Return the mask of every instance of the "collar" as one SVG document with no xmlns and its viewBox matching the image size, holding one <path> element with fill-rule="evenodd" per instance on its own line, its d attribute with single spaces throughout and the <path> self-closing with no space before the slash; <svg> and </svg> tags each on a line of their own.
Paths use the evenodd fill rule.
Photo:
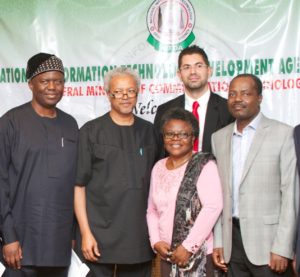
<svg viewBox="0 0 300 277">
<path fill-rule="evenodd" d="M 257 129 L 259 124 L 262 117 L 262 113 L 260 111 L 255 118 L 243 129 L 249 128 L 253 129 L 255 132 Z M 237 123 L 236 120 L 234 124 L 233 135 L 242 135 L 242 133 L 240 133 L 237 129 Z"/>
<path fill-rule="evenodd" d="M 195 99 L 191 98 L 190 96 L 185 93 L 185 105 L 186 105 L 192 109 L 193 104 L 196 100 L 199 104 L 201 109 L 202 108 L 207 107 L 208 103 L 211 93 L 209 89 L 200 97 L 201 98 Z"/>
</svg>

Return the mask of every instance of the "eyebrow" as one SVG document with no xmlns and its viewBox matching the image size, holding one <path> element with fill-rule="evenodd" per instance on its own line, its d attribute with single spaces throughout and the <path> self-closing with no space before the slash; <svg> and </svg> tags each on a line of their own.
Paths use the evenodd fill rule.
<svg viewBox="0 0 300 277">
<path fill-rule="evenodd" d="M 191 64 L 185 63 L 181 65 L 183 66 L 188 65 L 188 66 L 201 64 L 205 64 L 205 62 L 196 62 L 198 63 Z"/>
</svg>

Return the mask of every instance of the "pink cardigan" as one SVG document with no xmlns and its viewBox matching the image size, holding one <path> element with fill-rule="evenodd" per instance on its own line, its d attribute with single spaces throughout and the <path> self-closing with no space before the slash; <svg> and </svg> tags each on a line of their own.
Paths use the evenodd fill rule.
<svg viewBox="0 0 300 277">
<path fill-rule="evenodd" d="M 176 169 L 170 171 L 166 167 L 166 163 L 167 157 L 156 163 L 152 171 L 150 192 L 148 200 L 147 221 L 152 249 L 158 241 L 164 241 L 171 245 L 176 198 L 187 164 L 187 163 Z M 195 253 L 205 240 L 207 241 L 207 254 L 211 254 L 213 249 L 213 237 L 212 230 L 223 208 L 222 190 L 219 176 L 215 162 L 209 161 L 204 167 L 198 179 L 197 188 L 198 193 L 202 206 L 202 208 L 188 236 L 182 244 L 190 252 Z"/>
</svg>

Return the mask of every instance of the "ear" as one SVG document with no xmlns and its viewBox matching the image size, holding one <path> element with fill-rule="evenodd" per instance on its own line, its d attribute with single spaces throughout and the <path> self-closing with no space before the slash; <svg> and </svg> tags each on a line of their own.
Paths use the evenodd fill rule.
<svg viewBox="0 0 300 277">
<path fill-rule="evenodd" d="M 208 68 L 208 74 L 209 78 L 212 76 L 213 68 L 209 66 L 208 66 L 207 70 Z"/>
<path fill-rule="evenodd" d="M 259 99 L 258 100 L 260 105 L 263 99 L 263 96 L 261 95 L 259 95 Z"/>
<path fill-rule="evenodd" d="M 107 95 L 107 96 L 110 103 L 111 103 L 112 98 L 108 92 Z"/>
<path fill-rule="evenodd" d="M 192 138 L 192 144 L 193 146 L 196 138 L 194 135 Z"/>
<path fill-rule="evenodd" d="M 178 68 L 177 72 L 177 76 L 182 82 L 181 73 L 179 69 Z"/>
<path fill-rule="evenodd" d="M 33 91 L 33 87 L 32 80 L 29 80 L 28 83 L 28 87 L 29 87 L 31 91 Z"/>
</svg>

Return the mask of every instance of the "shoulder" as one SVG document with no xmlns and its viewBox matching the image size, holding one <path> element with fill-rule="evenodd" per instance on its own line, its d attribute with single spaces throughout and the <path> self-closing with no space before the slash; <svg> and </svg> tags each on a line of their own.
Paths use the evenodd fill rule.
<svg viewBox="0 0 300 277">
<path fill-rule="evenodd" d="M 176 107 L 184 105 L 184 95 L 181 95 L 177 97 L 176 98 L 166 102 L 162 104 L 158 107 L 158 112 L 161 111 L 165 111 L 172 107 Z"/>
<path fill-rule="evenodd" d="M 185 98 L 184 94 L 177 97 L 176 98 L 162 104 L 158 107 L 154 120 L 154 124 L 158 131 L 160 129 L 161 119 L 164 113 L 168 110 L 174 107 L 180 107 L 184 108 L 184 104 Z"/>
<path fill-rule="evenodd" d="M 210 98 L 208 104 L 208 106 L 213 107 L 218 110 L 218 111 L 222 116 L 223 117 L 230 118 L 233 120 L 229 120 L 231 122 L 234 120 L 229 112 L 228 108 L 227 99 L 226 99 L 215 93 L 211 92 Z M 226 120 L 228 121 L 227 119 Z"/>
<path fill-rule="evenodd" d="M 294 128 L 294 132 L 295 138 L 300 139 L 300 124 L 298 125 Z"/>
<path fill-rule="evenodd" d="M 218 104 L 222 106 L 225 106 L 227 109 L 227 99 L 226 99 L 219 95 L 213 92 L 211 92 L 210 100 L 211 100 Z"/>
<path fill-rule="evenodd" d="M 225 135 L 232 132 L 233 130 L 234 122 L 230 123 L 230 124 L 226 126 L 221 129 L 220 129 L 212 134 L 212 138 L 214 139 L 215 138 L 224 138 Z"/>
<path fill-rule="evenodd" d="M 96 118 L 86 122 L 80 129 L 80 132 L 88 132 L 98 130 L 103 128 L 103 124 L 108 121 L 107 116 L 109 114 L 105 114 L 105 115 Z"/>
<path fill-rule="evenodd" d="M 271 131 L 273 132 L 280 133 L 280 132 L 284 133 L 289 132 L 287 133 L 293 132 L 293 127 L 287 124 L 274 119 L 271 119 L 263 115 L 262 119 L 261 120 L 261 125 L 262 123 L 263 127 L 265 126 L 269 126 Z"/>
<path fill-rule="evenodd" d="M 166 162 L 167 158 L 163 158 L 163 159 L 158 160 L 153 167 L 152 171 L 152 175 L 155 176 L 156 176 L 157 173 L 161 171 L 165 171 L 166 169 Z"/>
<path fill-rule="evenodd" d="M 8 111 L 2 116 L 0 120 L 2 123 L 4 122 L 11 121 L 9 122 L 18 121 L 26 120 L 26 113 L 28 113 L 30 108 L 30 103 L 26 103 L 19 106 L 13 108 Z"/>
<path fill-rule="evenodd" d="M 151 122 L 137 116 L 135 116 L 136 124 L 140 126 L 145 128 L 149 128 L 151 129 L 153 128 L 153 124 Z"/>
<path fill-rule="evenodd" d="M 206 163 L 212 160 L 215 160 L 215 158 L 213 154 L 209 152 L 198 152 L 193 155 L 193 159 L 191 160 L 194 160 L 198 162 L 202 162 Z"/>
<path fill-rule="evenodd" d="M 3 117 L 6 116 L 10 116 L 22 114 L 26 113 L 29 109 L 30 108 L 30 104 L 29 102 L 24 104 L 23 104 L 19 106 L 13 108 L 6 112 L 3 116 Z"/>
</svg>

